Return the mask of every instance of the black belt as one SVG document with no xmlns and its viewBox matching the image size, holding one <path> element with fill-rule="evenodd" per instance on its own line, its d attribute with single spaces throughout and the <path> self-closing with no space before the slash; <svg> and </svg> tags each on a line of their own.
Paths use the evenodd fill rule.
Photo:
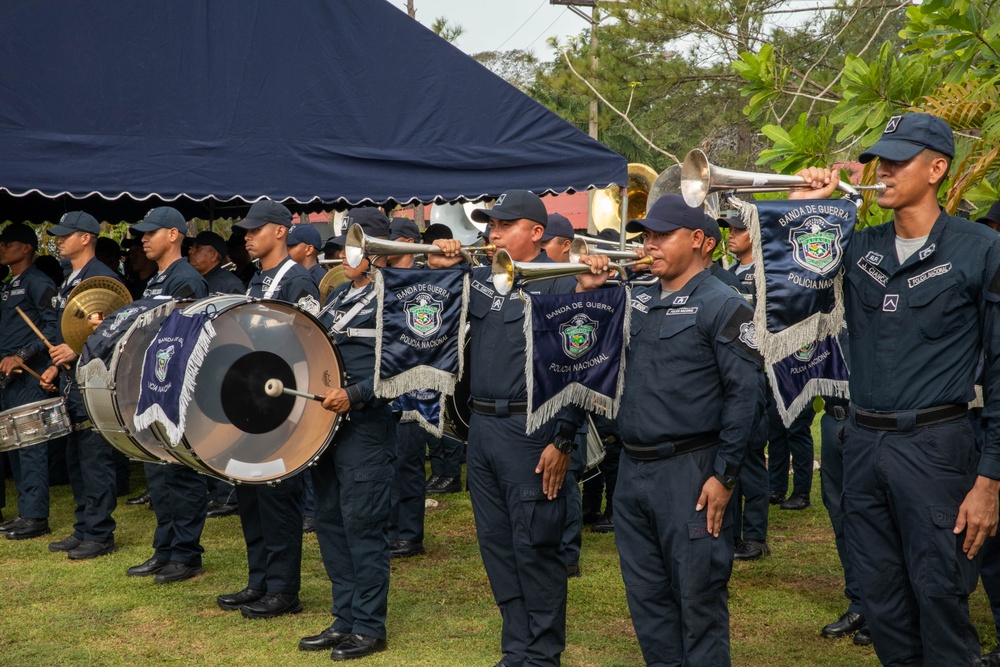
<svg viewBox="0 0 1000 667">
<path fill-rule="evenodd" d="M 858 408 L 854 408 L 855 422 L 859 426 L 873 430 L 884 431 L 897 431 L 943 423 L 948 421 L 967 416 L 968 410 L 967 404 L 954 404 L 906 412 L 890 413 L 869 412 Z"/>
<path fill-rule="evenodd" d="M 624 442 L 622 444 L 625 451 L 630 458 L 641 461 L 650 461 L 663 459 L 705 448 L 713 445 L 719 442 L 719 433 L 713 432 L 703 434 L 686 439 L 649 446 L 635 445 Z"/>
<path fill-rule="evenodd" d="M 496 416 L 505 417 L 510 415 L 523 414 L 527 413 L 527 400 L 484 400 L 472 398 L 472 409 L 479 414 L 489 416 Z"/>
</svg>

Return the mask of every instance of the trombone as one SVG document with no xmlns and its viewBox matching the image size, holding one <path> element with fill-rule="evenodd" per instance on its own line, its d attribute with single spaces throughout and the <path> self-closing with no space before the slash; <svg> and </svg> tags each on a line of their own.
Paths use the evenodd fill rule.
<svg viewBox="0 0 1000 667">
<path fill-rule="evenodd" d="M 423 244 L 392 241 L 367 236 L 359 224 L 352 224 L 346 236 L 344 252 L 347 265 L 353 268 L 359 267 L 366 256 L 389 256 L 411 254 L 440 254 L 444 252 L 441 248 L 433 244 Z M 496 251 L 494 244 L 462 246 L 459 252 L 477 254 L 484 254 Z"/>
<path fill-rule="evenodd" d="M 590 272 L 590 265 L 574 262 L 515 262 L 505 250 L 499 250 L 494 256 L 492 267 L 493 284 L 499 294 L 506 295 L 511 291 L 516 283 L 522 284 L 586 273 Z M 647 257 L 623 264 L 609 263 L 608 270 L 617 272 L 622 280 L 627 280 L 627 267 L 653 263 L 652 257 Z"/>
<path fill-rule="evenodd" d="M 725 191 L 745 193 L 780 192 L 801 189 L 807 189 L 811 187 L 802 177 L 792 175 L 763 174 L 722 168 L 709 163 L 706 154 L 696 148 L 688 153 L 681 168 L 680 190 L 687 205 L 691 207 L 700 207 L 711 193 Z M 838 190 L 850 195 L 858 195 L 860 191 L 885 192 L 886 186 L 882 183 L 856 186 L 841 180 L 837 186 Z"/>
</svg>

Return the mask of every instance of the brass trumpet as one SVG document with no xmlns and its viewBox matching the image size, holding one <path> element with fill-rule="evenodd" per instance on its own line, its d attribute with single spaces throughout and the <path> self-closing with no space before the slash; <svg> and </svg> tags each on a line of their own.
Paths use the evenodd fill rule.
<svg viewBox="0 0 1000 667">
<path fill-rule="evenodd" d="M 544 280 L 586 273 L 590 271 L 590 265 L 573 262 L 515 262 L 505 250 L 499 250 L 494 256 L 492 267 L 493 284 L 499 294 L 506 295 L 511 291 L 516 283 L 524 284 Z M 652 264 L 652 258 L 646 257 L 635 261 L 620 264 L 611 262 L 607 269 L 617 272 L 622 280 L 627 280 L 626 268 L 643 264 Z"/>
<path fill-rule="evenodd" d="M 328 266 L 339 266 L 343 264 L 344 259 L 322 259 L 318 260 L 319 265 Z"/>
<path fill-rule="evenodd" d="M 435 244 L 423 244 L 393 241 L 366 236 L 361 226 L 357 224 L 352 224 L 348 231 L 344 248 L 346 263 L 353 268 L 359 267 L 366 256 L 389 256 L 411 254 L 440 254 L 445 252 Z M 493 244 L 487 245 L 473 245 L 461 247 L 460 251 L 476 254 L 484 254 L 497 250 Z"/>
<path fill-rule="evenodd" d="M 570 263 L 578 263 L 581 256 L 586 255 L 603 255 L 608 257 L 612 260 L 634 260 L 639 258 L 638 253 L 633 250 L 619 250 L 617 244 L 606 246 L 599 246 L 590 239 L 585 237 L 577 236 L 571 243 L 569 254 Z"/>
<path fill-rule="evenodd" d="M 722 191 L 730 191 L 746 193 L 777 192 L 811 188 L 801 177 L 793 175 L 763 174 L 722 168 L 709 163 L 706 155 L 701 150 L 695 149 L 687 154 L 681 169 L 680 191 L 689 207 L 700 207 L 711 193 Z M 844 193 L 857 195 L 861 191 L 885 192 L 886 186 L 882 183 L 855 186 L 841 180 L 836 188 Z"/>
</svg>

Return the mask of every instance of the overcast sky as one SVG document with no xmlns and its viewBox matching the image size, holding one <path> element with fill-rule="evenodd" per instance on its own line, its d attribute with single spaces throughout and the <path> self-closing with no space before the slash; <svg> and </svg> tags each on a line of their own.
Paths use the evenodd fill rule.
<svg viewBox="0 0 1000 667">
<path fill-rule="evenodd" d="M 444 16 L 453 24 L 461 25 L 466 31 L 455 43 L 462 50 L 470 54 L 493 50 L 532 49 L 537 58 L 548 61 L 554 58 L 546 43 L 547 37 L 558 36 L 562 42 L 566 37 L 578 34 L 588 26 L 585 21 L 564 6 L 549 4 L 549 0 L 414 0 L 417 20 L 429 27 L 437 17 Z M 390 0 L 392 4 L 400 8 L 405 12 L 407 0 Z M 588 14 L 590 8 L 581 8 Z"/>
</svg>

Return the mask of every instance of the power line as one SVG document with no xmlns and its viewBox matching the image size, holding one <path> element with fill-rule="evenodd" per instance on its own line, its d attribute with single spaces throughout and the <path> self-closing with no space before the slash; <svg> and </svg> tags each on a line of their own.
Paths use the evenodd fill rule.
<svg viewBox="0 0 1000 667">
<path fill-rule="evenodd" d="M 516 30 L 503 41 L 494 51 L 500 51 L 504 45 L 510 41 L 521 29 L 525 27 L 528 23 L 538 12 L 541 8 L 547 4 L 547 0 L 543 0 L 539 5 Z"/>
<path fill-rule="evenodd" d="M 565 8 L 538 36 L 525 47 L 526 49 L 531 47 L 549 31 L 562 17 L 566 12 L 569 8 Z"/>
</svg>

